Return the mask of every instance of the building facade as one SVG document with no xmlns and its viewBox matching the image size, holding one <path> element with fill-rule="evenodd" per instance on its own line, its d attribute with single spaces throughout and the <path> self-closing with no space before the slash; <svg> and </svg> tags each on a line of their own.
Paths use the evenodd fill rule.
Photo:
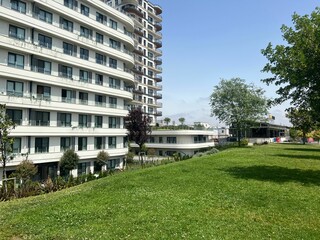
<svg viewBox="0 0 320 240">
<path fill-rule="evenodd" d="M 147 149 L 155 149 L 155 156 L 164 157 L 173 156 L 174 153 L 178 153 L 181 156 L 192 156 L 200 151 L 204 151 L 211 148 L 215 146 L 215 139 L 217 139 L 217 131 L 213 130 L 184 130 L 156 130 L 152 131 L 151 136 L 149 140 L 146 144 Z M 135 148 L 137 155 L 138 153 L 138 146 L 135 144 L 131 144 L 133 148 Z"/>
<path fill-rule="evenodd" d="M 26 157 L 38 166 L 40 179 L 55 175 L 58 169 L 58 162 L 66 149 L 74 149 L 80 157 L 78 168 L 73 171 L 74 175 L 95 172 L 95 159 L 100 150 L 106 150 L 111 157 L 107 164 L 109 168 L 121 168 L 124 156 L 127 152 L 126 135 L 123 118 L 127 115 L 128 109 L 133 103 L 141 105 L 145 111 L 156 117 L 158 103 L 156 93 L 162 87 L 156 84 L 162 79 L 156 74 L 161 72 L 157 66 L 159 53 L 157 40 L 161 37 L 152 24 L 153 31 L 152 46 L 139 47 L 145 38 L 140 41 L 137 32 L 137 21 L 126 13 L 122 12 L 110 5 L 110 1 L 90 0 L 36 0 L 32 1 L 22 0 L 0 0 L 0 104 L 6 104 L 8 114 L 18 126 L 11 132 L 15 139 L 13 149 L 15 158 L 7 165 L 8 174 Z M 159 8 L 155 7 L 152 15 L 148 10 L 145 16 L 137 13 L 141 18 L 151 16 L 160 21 Z M 135 6 L 140 5 L 135 1 L 123 1 Z M 140 30 L 149 32 L 148 28 L 143 23 Z M 142 94 L 136 92 L 142 88 Z M 131 102 L 137 98 L 139 102 Z M 0 179 L 2 179 L 2 171 L 0 171 Z"/>
<path fill-rule="evenodd" d="M 162 17 L 161 15 L 162 11 L 161 7 L 146 0 L 104 0 L 110 5 L 122 12 L 127 13 L 134 23 L 134 31 L 133 35 L 134 43 L 134 66 L 133 70 L 134 74 L 135 86 L 133 90 L 133 105 L 141 107 L 152 119 L 152 125 L 156 124 L 157 117 L 162 116 L 162 112 L 158 109 L 163 107 L 159 99 L 162 99 L 162 84 L 161 86 L 162 78 L 161 74 L 162 72 L 162 58 L 161 60 L 162 53 L 161 49 L 162 45 Z"/>
</svg>

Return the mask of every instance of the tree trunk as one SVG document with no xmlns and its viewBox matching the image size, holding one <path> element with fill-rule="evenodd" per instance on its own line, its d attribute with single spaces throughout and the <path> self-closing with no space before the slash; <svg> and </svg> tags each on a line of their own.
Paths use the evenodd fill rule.
<svg viewBox="0 0 320 240">
<path fill-rule="evenodd" d="M 6 162 L 4 157 L 3 155 L 4 160 L 3 158 L 3 173 L 2 180 L 2 184 L 4 188 L 4 192 L 7 193 L 8 189 L 7 191 L 7 181 L 5 180 L 3 180 L 7 178 L 6 175 Z"/>
<path fill-rule="evenodd" d="M 237 133 L 238 143 L 239 148 L 241 145 L 241 135 L 240 137 L 241 130 L 239 129 L 237 129 Z"/>
<path fill-rule="evenodd" d="M 139 144 L 139 158 L 141 166 L 143 166 L 143 158 L 141 154 L 142 150 L 142 145 L 140 146 Z"/>
<path fill-rule="evenodd" d="M 305 146 L 306 142 L 306 134 L 307 133 L 303 132 L 303 143 Z"/>
</svg>

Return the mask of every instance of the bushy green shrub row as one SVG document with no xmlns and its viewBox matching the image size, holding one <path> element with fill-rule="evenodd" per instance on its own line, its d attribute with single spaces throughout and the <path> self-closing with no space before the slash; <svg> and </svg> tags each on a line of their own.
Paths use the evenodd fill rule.
<svg viewBox="0 0 320 240">
<path fill-rule="evenodd" d="M 97 175 L 90 173 L 81 175 L 77 177 L 73 177 L 71 174 L 69 177 L 63 177 L 59 176 L 54 179 L 49 177 L 43 182 L 33 181 L 29 179 L 24 182 L 20 185 L 16 187 L 13 185 L 16 184 L 12 181 L 8 181 L 8 188 L 6 193 L 4 187 L 0 188 L 0 201 L 4 201 L 16 198 L 20 198 L 38 195 L 61 190 L 67 188 L 75 186 L 86 182 L 105 177 L 114 173 L 114 170 L 110 170 L 108 171 L 104 171 Z"/>
<path fill-rule="evenodd" d="M 220 151 L 216 148 L 212 148 L 204 152 L 199 152 L 194 155 L 193 156 L 193 157 L 197 157 L 206 156 L 218 153 Z"/>
</svg>

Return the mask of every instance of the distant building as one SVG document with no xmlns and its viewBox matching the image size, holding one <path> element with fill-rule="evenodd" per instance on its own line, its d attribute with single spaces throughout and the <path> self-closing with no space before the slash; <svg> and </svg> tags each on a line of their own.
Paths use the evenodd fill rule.
<svg viewBox="0 0 320 240">
<path fill-rule="evenodd" d="M 288 140 L 289 138 L 289 131 L 290 127 L 274 124 L 267 122 L 256 122 L 258 123 L 251 124 L 246 127 L 246 129 L 242 129 L 240 133 L 241 138 L 248 138 L 250 142 L 254 143 L 258 143 L 266 141 L 269 142 L 281 141 Z M 235 138 L 239 135 L 238 134 L 237 130 L 232 126 L 230 128 L 230 136 L 231 136 Z"/>
<path fill-rule="evenodd" d="M 181 156 L 187 155 L 191 156 L 198 152 L 214 147 L 215 145 L 214 139 L 216 139 L 217 135 L 216 131 L 206 130 L 185 130 L 158 130 L 152 131 L 150 139 L 146 146 L 149 149 L 153 149 L 156 151 L 156 155 L 162 157 L 171 156 L 175 153 L 180 153 Z M 136 149 L 137 153 L 138 153 L 137 145 L 133 144 L 132 143 L 132 147 Z"/>
</svg>

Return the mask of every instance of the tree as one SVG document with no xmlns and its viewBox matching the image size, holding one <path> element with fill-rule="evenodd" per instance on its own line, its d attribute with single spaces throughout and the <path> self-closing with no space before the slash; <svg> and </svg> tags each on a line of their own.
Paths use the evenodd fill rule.
<svg viewBox="0 0 320 240">
<path fill-rule="evenodd" d="M 109 159 L 109 154 L 106 152 L 102 150 L 103 151 L 101 151 L 97 154 L 97 158 L 96 163 L 99 167 L 101 170 L 103 166 L 107 164 L 107 162 Z"/>
<path fill-rule="evenodd" d="M 141 108 L 134 108 L 129 111 L 129 113 L 125 118 L 125 124 L 126 128 L 128 131 L 128 137 L 129 141 L 132 141 L 136 143 L 139 147 L 139 159 L 141 163 L 142 166 L 143 163 L 143 159 L 141 155 L 141 153 L 143 149 L 144 144 L 146 143 L 150 136 L 151 132 L 151 128 L 150 124 L 151 122 L 151 118 L 144 114 Z"/>
<path fill-rule="evenodd" d="M 0 158 L 0 162 L 2 166 L 3 174 L 2 180 L 6 179 L 7 178 L 6 173 L 6 166 L 9 161 L 13 159 L 12 151 L 13 152 L 12 146 L 14 142 L 14 138 L 13 138 L 9 136 L 11 131 L 15 128 L 15 123 L 9 117 L 6 113 L 6 105 L 2 104 L 0 104 L 0 154 L 1 154 Z M 7 182 L 3 180 L 4 191 L 7 192 Z"/>
<path fill-rule="evenodd" d="M 275 92 L 280 96 L 273 100 L 273 104 L 279 104 L 287 100 L 291 100 L 291 104 L 297 108 L 302 108 L 306 109 L 310 107 L 316 117 L 320 117 L 315 113 L 320 111 L 320 83 L 319 79 L 320 73 L 320 40 L 319 36 L 320 32 L 320 8 L 316 8 L 310 15 L 300 16 L 295 13 L 292 15 L 293 27 L 289 27 L 284 25 L 281 28 L 283 39 L 288 43 L 285 45 L 276 45 L 274 48 L 270 42 L 266 49 L 262 49 L 262 53 L 269 61 L 261 71 L 274 74 L 272 77 L 262 80 L 268 85 L 273 83 L 280 88 Z"/>
<path fill-rule="evenodd" d="M 260 88 L 258 88 L 251 84 L 249 85 L 245 83 L 245 81 L 239 78 L 233 78 L 229 80 L 221 80 L 219 85 L 215 86 L 213 92 L 210 97 L 211 115 L 217 117 L 220 122 L 224 122 L 230 126 L 234 126 L 237 132 L 238 138 L 238 143 L 240 147 L 241 134 L 240 133 L 247 123 L 254 122 L 260 119 L 267 114 L 267 100 L 264 96 L 264 91 Z"/>
<path fill-rule="evenodd" d="M 185 119 L 184 117 L 181 117 L 178 119 L 182 127 L 184 125 Z"/>
<path fill-rule="evenodd" d="M 79 157 L 77 153 L 73 150 L 71 149 L 69 149 L 65 151 L 63 155 L 60 159 L 60 166 L 61 170 L 65 173 L 69 173 L 72 170 L 76 168 L 79 161 Z"/>
<path fill-rule="evenodd" d="M 168 125 L 171 121 L 172 120 L 168 117 L 167 117 L 163 119 L 165 120 L 163 121 L 166 123 L 167 127 Z"/>
<path fill-rule="evenodd" d="M 22 184 L 23 184 L 28 180 L 30 180 L 33 176 L 37 174 L 38 170 L 37 166 L 34 165 L 32 161 L 28 160 L 24 160 L 16 167 L 15 176 L 17 176 L 17 178 L 22 180 Z"/>
<path fill-rule="evenodd" d="M 296 130 L 300 130 L 302 133 L 303 144 L 305 144 L 307 135 L 309 133 L 315 128 L 316 123 L 314 120 L 310 110 L 302 109 L 303 108 L 297 109 L 291 108 L 288 112 L 286 116 L 288 117 L 291 123 Z"/>
</svg>

